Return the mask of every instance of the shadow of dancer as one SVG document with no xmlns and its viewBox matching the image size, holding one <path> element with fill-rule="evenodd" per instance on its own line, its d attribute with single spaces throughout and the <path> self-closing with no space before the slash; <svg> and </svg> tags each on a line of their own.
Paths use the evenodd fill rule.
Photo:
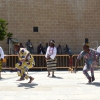
<svg viewBox="0 0 100 100">
<path fill-rule="evenodd" d="M 31 84 L 25 83 L 21 83 L 17 86 L 20 87 L 27 87 L 24 89 L 35 88 L 35 86 L 39 85 L 34 83 L 33 85 L 33 83 Z"/>
<path fill-rule="evenodd" d="M 56 77 L 48 77 L 51 78 L 60 79 L 64 79 L 61 77 L 54 76 Z"/>
<path fill-rule="evenodd" d="M 100 82 L 94 82 L 89 85 L 94 85 L 100 87 Z"/>
</svg>

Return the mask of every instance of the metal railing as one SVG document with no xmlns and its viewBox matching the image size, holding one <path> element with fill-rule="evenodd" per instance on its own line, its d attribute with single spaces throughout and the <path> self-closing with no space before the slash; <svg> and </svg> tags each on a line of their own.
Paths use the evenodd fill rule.
<svg viewBox="0 0 100 100">
<path fill-rule="evenodd" d="M 71 58 L 70 60 L 71 57 L 68 55 L 58 55 L 56 56 L 57 58 L 57 68 L 62 68 L 60 69 L 67 68 L 65 69 L 69 68 L 67 69 L 73 68 L 74 70 L 75 64 L 75 60 L 76 62 L 77 55 L 73 55 L 72 58 L 72 62 L 70 62 Z M 18 61 L 18 56 L 16 55 L 5 55 L 5 58 L 3 64 L 3 69 L 15 69 L 15 65 Z M 35 60 L 35 66 L 31 69 L 42 69 L 40 70 L 45 69 L 46 69 L 46 63 L 45 56 L 43 55 L 33 55 Z M 82 58 L 79 62 L 77 69 L 78 68 L 83 68 L 84 64 L 84 59 Z"/>
</svg>

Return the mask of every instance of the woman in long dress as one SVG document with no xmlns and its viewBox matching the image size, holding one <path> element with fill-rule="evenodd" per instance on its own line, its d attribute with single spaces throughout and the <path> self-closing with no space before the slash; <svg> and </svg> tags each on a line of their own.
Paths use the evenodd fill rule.
<svg viewBox="0 0 100 100">
<path fill-rule="evenodd" d="M 56 58 L 57 50 L 55 46 L 55 41 L 53 40 L 51 40 L 46 52 L 45 58 L 46 58 L 47 67 L 48 73 L 48 78 L 50 76 L 50 72 L 52 72 L 52 77 L 55 77 L 54 72 L 56 69 L 57 62 Z"/>
</svg>

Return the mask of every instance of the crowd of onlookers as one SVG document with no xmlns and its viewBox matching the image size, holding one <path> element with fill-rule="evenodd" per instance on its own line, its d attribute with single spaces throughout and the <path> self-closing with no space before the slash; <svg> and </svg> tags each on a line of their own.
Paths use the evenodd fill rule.
<svg viewBox="0 0 100 100">
<path fill-rule="evenodd" d="M 34 48 L 34 47 L 30 39 L 25 43 L 25 49 L 26 47 L 28 51 L 32 54 L 45 54 L 48 46 L 49 46 L 49 43 L 45 43 L 47 44 L 43 47 L 42 43 L 40 42 L 37 48 L 37 51 L 35 53 Z M 57 47 L 56 45 L 57 50 L 57 54 L 67 54 L 71 55 L 72 53 L 71 49 L 70 49 L 66 43 L 65 47 L 60 45 L 60 43 Z M 20 43 L 20 47 L 24 47 L 22 43 Z"/>
</svg>

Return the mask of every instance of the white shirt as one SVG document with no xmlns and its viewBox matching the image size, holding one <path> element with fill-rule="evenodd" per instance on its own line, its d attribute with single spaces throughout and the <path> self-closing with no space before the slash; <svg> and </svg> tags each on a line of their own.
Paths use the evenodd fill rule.
<svg viewBox="0 0 100 100">
<path fill-rule="evenodd" d="M 1 54 L 0 58 L 1 60 L 1 58 L 4 59 L 4 53 L 2 47 L 0 47 L 0 56 Z"/>
<path fill-rule="evenodd" d="M 97 53 L 98 51 L 100 54 L 100 45 L 97 49 Z"/>
<path fill-rule="evenodd" d="M 50 56 L 51 57 L 49 58 L 54 59 L 57 53 L 57 50 L 55 46 L 54 48 L 49 46 L 47 49 L 45 57 L 47 58 L 49 54 Z"/>
</svg>

